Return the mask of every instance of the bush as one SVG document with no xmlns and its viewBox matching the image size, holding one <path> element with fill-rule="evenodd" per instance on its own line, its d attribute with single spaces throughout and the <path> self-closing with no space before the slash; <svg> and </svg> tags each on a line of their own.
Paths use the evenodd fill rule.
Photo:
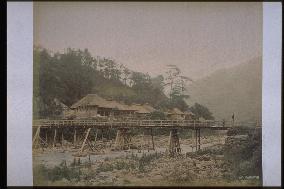
<svg viewBox="0 0 284 189">
<path fill-rule="evenodd" d="M 132 162 L 126 163 L 128 162 L 122 161 L 118 161 L 117 163 L 116 161 L 114 168 L 115 166 L 115 169 L 119 170 L 124 169 L 128 170 L 133 169 L 135 169 L 135 164 Z"/>
<path fill-rule="evenodd" d="M 112 164 L 108 163 L 102 163 L 102 165 L 101 163 L 97 169 L 97 172 L 104 172 L 113 171 L 114 167 Z"/>
<path fill-rule="evenodd" d="M 43 185 L 47 185 L 48 177 L 48 170 L 44 165 L 40 165 L 38 166 L 34 166 L 33 169 L 33 184 L 36 186 Z"/>
<path fill-rule="evenodd" d="M 63 162 L 58 166 L 56 166 L 52 169 L 48 170 L 48 176 L 49 180 L 56 181 L 56 180 L 60 180 L 64 178 L 68 180 L 77 179 L 75 180 L 80 180 L 80 169 L 79 167 L 77 171 L 75 168 L 69 168 L 67 167 L 65 162 Z"/>
<path fill-rule="evenodd" d="M 141 158 L 138 161 L 138 170 L 141 172 L 145 172 L 145 166 L 150 164 L 150 162 L 161 157 L 163 155 L 160 153 L 155 152 L 157 153 L 147 155 L 143 154 Z"/>
<path fill-rule="evenodd" d="M 262 138 L 260 130 L 248 130 L 247 128 L 246 133 L 244 130 L 240 131 L 233 131 L 243 134 L 247 133 L 247 136 L 236 136 L 238 135 L 228 137 L 225 144 L 224 149 L 224 154 L 225 162 L 233 177 L 237 178 L 241 176 L 261 176 L 261 140 Z"/>
</svg>

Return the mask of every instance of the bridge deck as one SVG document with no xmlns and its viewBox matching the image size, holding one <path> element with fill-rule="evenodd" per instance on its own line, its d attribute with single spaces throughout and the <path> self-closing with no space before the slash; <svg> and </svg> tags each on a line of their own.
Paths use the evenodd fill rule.
<svg viewBox="0 0 284 189">
<path fill-rule="evenodd" d="M 108 128 L 135 128 L 139 127 L 144 128 L 154 128 L 152 127 L 161 128 L 188 128 L 192 129 L 199 128 L 224 129 L 227 129 L 233 125 L 229 124 L 224 124 L 224 122 L 220 121 L 215 121 L 209 120 L 205 121 L 187 120 L 139 120 L 117 121 L 112 120 L 108 121 L 88 120 L 34 120 L 33 123 L 33 127 L 41 127 L 46 128 L 57 127 L 55 128 L 64 127 L 85 127 Z"/>
</svg>

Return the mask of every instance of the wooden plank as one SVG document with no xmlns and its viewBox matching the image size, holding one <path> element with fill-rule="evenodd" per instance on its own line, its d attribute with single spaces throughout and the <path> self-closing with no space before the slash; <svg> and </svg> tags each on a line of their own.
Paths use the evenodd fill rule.
<svg viewBox="0 0 284 189">
<path fill-rule="evenodd" d="M 61 146 L 63 146 L 64 142 L 64 133 L 62 129 L 61 138 Z"/>
<path fill-rule="evenodd" d="M 34 142 L 38 139 L 40 131 L 40 127 L 41 129 L 40 125 L 37 129 L 34 137 L 32 143 L 34 146 Z"/>
<path fill-rule="evenodd" d="M 55 128 L 53 142 L 53 149 L 55 147 L 56 141 L 57 129 Z"/>
<path fill-rule="evenodd" d="M 200 129 L 198 129 L 198 150 L 200 150 L 201 143 L 200 140 Z"/>
<path fill-rule="evenodd" d="M 47 131 L 46 129 L 45 136 L 45 141 L 48 146 L 48 140 Z"/>
<path fill-rule="evenodd" d="M 88 128 L 86 134 L 82 145 L 79 151 L 79 153 L 82 153 L 83 149 L 85 146 L 86 141 L 89 135 L 89 131 L 90 133 L 91 128 Z"/>
<path fill-rule="evenodd" d="M 155 149 L 154 138 L 152 128 L 151 129 L 151 133 L 152 143 L 152 147 L 154 151 Z"/>
<path fill-rule="evenodd" d="M 76 145 L 77 137 L 76 139 L 77 135 L 76 137 L 77 134 L 77 131 L 75 127 L 74 132 L 73 146 L 74 145 Z"/>
</svg>

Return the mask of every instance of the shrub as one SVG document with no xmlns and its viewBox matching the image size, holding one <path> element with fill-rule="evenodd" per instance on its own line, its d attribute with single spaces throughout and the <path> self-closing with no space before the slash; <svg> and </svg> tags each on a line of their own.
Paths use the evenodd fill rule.
<svg viewBox="0 0 284 189">
<path fill-rule="evenodd" d="M 80 169 L 79 167 L 77 171 L 74 167 L 70 168 L 67 167 L 65 162 L 63 162 L 58 166 L 56 166 L 52 169 L 48 170 L 48 176 L 49 180 L 56 181 L 56 180 L 60 180 L 64 178 L 68 180 L 77 179 L 75 180 L 80 180 Z"/>
<path fill-rule="evenodd" d="M 97 172 L 104 172 L 111 171 L 115 168 L 114 167 L 112 164 L 108 163 L 103 163 L 99 165 L 97 169 Z"/>
<path fill-rule="evenodd" d="M 48 177 L 48 170 L 44 165 L 40 165 L 38 166 L 34 166 L 33 170 L 33 174 L 34 176 L 33 181 L 35 186 L 42 185 L 47 185 Z"/>
</svg>

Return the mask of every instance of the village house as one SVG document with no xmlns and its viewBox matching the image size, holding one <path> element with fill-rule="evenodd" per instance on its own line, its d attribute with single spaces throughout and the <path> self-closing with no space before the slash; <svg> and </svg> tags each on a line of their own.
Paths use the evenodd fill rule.
<svg viewBox="0 0 284 189">
<path fill-rule="evenodd" d="M 107 117 L 118 116 L 129 115 L 133 115 L 135 111 L 135 109 L 131 108 L 131 106 L 126 105 L 122 103 L 120 103 L 114 100 L 108 100 L 99 96 L 95 94 L 89 94 L 71 106 L 71 108 L 74 112 L 75 117 L 80 119 L 83 118 Z"/>
<path fill-rule="evenodd" d="M 64 118 L 68 117 L 71 113 L 71 109 L 66 105 L 56 98 L 54 98 L 54 101 L 55 105 L 60 107 L 61 109 L 61 115 L 60 113 L 59 117 Z"/>
<path fill-rule="evenodd" d="M 177 108 L 173 108 L 173 109 L 167 111 L 166 114 L 168 119 L 172 119 L 185 120 L 186 114 Z"/>
<path fill-rule="evenodd" d="M 146 118 L 147 116 L 148 115 L 153 112 L 157 110 L 156 109 L 152 107 L 152 106 L 147 103 L 146 103 L 142 105 L 140 104 L 133 104 L 132 103 L 131 108 L 135 110 L 135 113 L 136 117 L 141 118 Z"/>
<path fill-rule="evenodd" d="M 184 112 L 185 116 L 185 120 L 194 120 L 195 118 L 195 114 L 188 110 Z"/>
</svg>

